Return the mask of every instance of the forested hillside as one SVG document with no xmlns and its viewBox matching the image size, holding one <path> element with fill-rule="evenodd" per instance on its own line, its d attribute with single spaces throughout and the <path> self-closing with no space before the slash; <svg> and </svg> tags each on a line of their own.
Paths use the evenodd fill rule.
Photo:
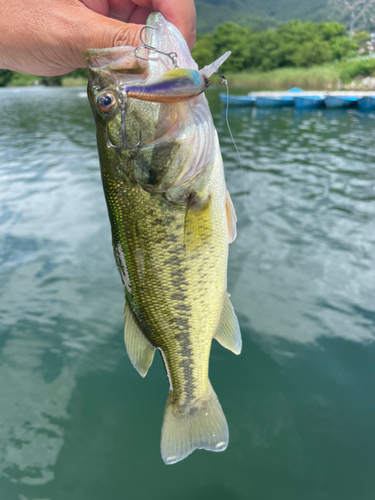
<svg viewBox="0 0 375 500">
<path fill-rule="evenodd" d="M 238 26 L 232 22 L 228 22 L 217 27 L 212 34 L 205 34 L 199 36 L 192 53 L 199 66 L 203 67 L 227 51 L 232 51 L 231 57 L 223 64 L 223 70 L 232 73 L 247 71 L 268 71 L 286 67 L 310 67 L 357 56 L 358 44 L 355 39 L 349 39 L 342 24 L 333 22 L 327 23 L 314 23 L 310 21 L 304 22 L 295 20 L 280 25 L 276 30 L 268 30 L 258 33 L 253 33 L 251 29 Z"/>
<path fill-rule="evenodd" d="M 217 25 L 228 21 L 232 21 L 242 26 L 247 26 L 256 31 L 261 31 L 270 27 L 274 27 L 280 22 L 295 19 L 316 21 L 339 20 L 333 19 L 331 11 L 328 5 L 328 0 L 196 0 L 197 14 L 197 25 L 199 33 L 205 33 L 212 32 Z"/>
</svg>

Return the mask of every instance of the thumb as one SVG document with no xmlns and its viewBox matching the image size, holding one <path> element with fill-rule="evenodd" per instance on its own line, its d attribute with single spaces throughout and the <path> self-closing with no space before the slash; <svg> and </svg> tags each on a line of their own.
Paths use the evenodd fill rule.
<svg viewBox="0 0 375 500">
<path fill-rule="evenodd" d="M 124 23 L 99 14 L 91 10 L 78 0 L 39 0 L 35 2 L 23 0 L 14 0 L 10 2 L 4 2 L 0 1 L 4 8 L 0 17 L 0 68 L 43 76 L 54 76 L 68 73 L 78 68 L 85 67 L 83 53 L 86 49 L 95 48 L 103 48 L 123 45 L 134 46 L 139 45 L 139 35 L 142 25 Z"/>
<path fill-rule="evenodd" d="M 69 63 L 73 69 L 86 66 L 83 56 L 83 52 L 88 49 L 97 49 L 120 46 L 132 46 L 137 47 L 140 43 L 140 32 L 143 26 L 138 24 L 126 23 L 103 16 L 83 7 L 83 12 L 76 16 L 71 26 L 71 35 L 66 38 L 65 45 L 67 49 L 67 54 L 70 54 Z"/>
</svg>

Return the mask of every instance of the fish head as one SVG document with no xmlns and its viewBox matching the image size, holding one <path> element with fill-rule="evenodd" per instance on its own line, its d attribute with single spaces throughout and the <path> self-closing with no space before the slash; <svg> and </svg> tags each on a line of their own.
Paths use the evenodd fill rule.
<svg viewBox="0 0 375 500">
<path fill-rule="evenodd" d="M 197 70 L 197 65 L 191 56 L 188 46 L 177 28 L 166 20 L 160 13 L 153 13 L 148 18 L 147 25 L 154 29 L 145 29 L 146 44 L 159 50 L 157 51 L 140 46 L 136 52 L 134 47 L 119 47 L 104 49 L 86 50 L 85 55 L 88 71 L 88 96 L 96 124 L 98 145 L 102 170 L 112 168 L 112 175 L 125 175 L 148 190 L 165 191 L 177 189 L 199 173 L 211 162 L 217 139 L 207 101 L 203 94 L 184 102 L 173 103 L 145 101 L 127 97 L 125 89 L 130 85 L 145 84 L 152 82 L 166 73 L 174 69 L 174 60 L 166 54 L 176 53 L 178 66 L 182 69 Z"/>
<path fill-rule="evenodd" d="M 88 97 L 97 127 L 98 133 L 107 128 L 109 132 L 104 135 L 114 144 L 118 146 L 121 136 L 121 108 L 120 93 L 126 82 L 136 81 L 135 82 L 146 80 L 149 65 L 145 60 L 135 56 L 133 47 L 114 47 L 114 48 L 86 50 L 85 56 L 88 72 Z M 99 135 L 98 142 L 100 146 Z"/>
</svg>

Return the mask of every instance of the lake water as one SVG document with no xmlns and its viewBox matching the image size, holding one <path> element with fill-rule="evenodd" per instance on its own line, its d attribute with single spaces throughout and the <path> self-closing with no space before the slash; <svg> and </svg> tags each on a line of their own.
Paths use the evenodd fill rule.
<svg viewBox="0 0 375 500">
<path fill-rule="evenodd" d="M 158 355 L 144 381 L 130 365 L 123 344 L 123 291 L 112 254 L 110 230 L 100 179 L 93 121 L 84 89 L 26 88 L 0 91 L 0 485 L 0 500 L 324 500 L 373 500 L 375 496 L 375 156 L 374 115 L 350 111 L 230 110 L 229 119 L 242 156 L 242 169 L 226 128 L 225 117 L 215 89 L 207 92 L 221 142 L 227 181 L 238 216 L 238 238 L 230 248 L 228 288 L 241 325 L 244 346 L 239 358 L 213 342 L 209 375 L 226 414 L 230 430 L 230 445 L 224 453 L 195 452 L 180 464 L 165 467 L 159 451 L 161 423 L 169 385 Z"/>
</svg>

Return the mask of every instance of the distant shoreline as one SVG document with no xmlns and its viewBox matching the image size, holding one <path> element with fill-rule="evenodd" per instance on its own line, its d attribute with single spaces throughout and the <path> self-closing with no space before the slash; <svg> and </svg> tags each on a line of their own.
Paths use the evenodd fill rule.
<svg viewBox="0 0 375 500">
<path fill-rule="evenodd" d="M 333 91 L 338 89 L 340 78 L 340 69 L 339 64 L 333 63 L 320 66 L 313 66 L 309 68 L 300 68 L 288 67 L 276 69 L 268 72 L 228 73 L 225 75 L 228 82 L 229 88 L 242 88 L 250 90 L 286 90 L 293 87 L 299 87 L 305 90 Z M 362 91 L 371 90 L 375 90 L 375 78 L 360 76 L 349 84 L 343 84 L 339 87 L 344 90 L 358 90 Z M 20 73 L 19 78 L 14 79 L 8 87 L 12 87 L 33 86 L 39 77 L 30 75 L 21 75 Z M 62 78 L 61 82 L 61 86 L 66 87 L 87 86 L 87 79 L 82 77 L 73 77 L 67 76 Z M 216 74 L 211 79 L 213 85 L 221 85 L 221 80 Z"/>
<path fill-rule="evenodd" d="M 287 90 L 294 87 L 299 87 L 305 90 L 336 91 L 339 87 L 343 90 L 358 90 L 362 91 L 371 90 L 375 90 L 375 78 L 365 77 L 362 76 L 358 77 L 348 84 L 340 84 L 340 66 L 336 63 L 326 65 L 315 66 L 308 68 L 292 68 L 294 67 L 281 68 L 267 72 L 237 73 L 233 74 L 229 73 L 225 75 L 228 81 L 229 89 L 234 88 L 246 88 L 250 91 L 254 89 L 259 90 Z M 215 75 L 212 79 L 212 83 L 216 85 L 220 84 L 221 80 Z"/>
</svg>

